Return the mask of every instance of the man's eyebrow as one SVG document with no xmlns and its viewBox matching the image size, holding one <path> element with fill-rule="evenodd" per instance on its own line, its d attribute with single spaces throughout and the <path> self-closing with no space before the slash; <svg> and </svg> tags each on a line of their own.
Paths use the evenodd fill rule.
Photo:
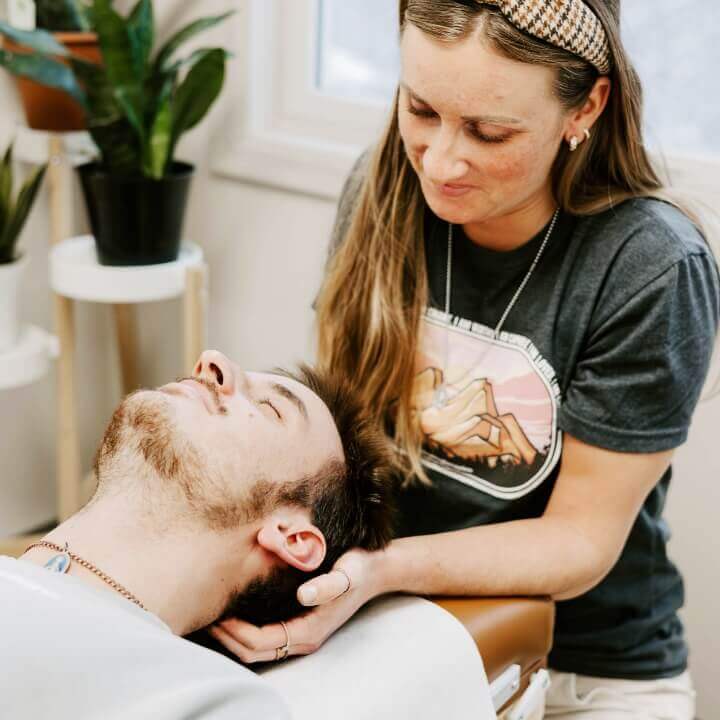
<svg viewBox="0 0 720 720">
<path fill-rule="evenodd" d="M 305 404 L 302 399 L 286 386 L 280 383 L 274 382 L 276 383 L 271 383 L 271 389 L 294 404 L 307 422 L 308 420 L 308 412 Z"/>
<path fill-rule="evenodd" d="M 512 117 L 484 115 L 486 116 L 462 116 L 462 120 L 469 123 L 492 124 L 521 124 L 522 120 Z M 418 102 L 431 108 L 431 104 L 418 95 L 405 83 L 401 82 L 402 87 Z"/>
</svg>

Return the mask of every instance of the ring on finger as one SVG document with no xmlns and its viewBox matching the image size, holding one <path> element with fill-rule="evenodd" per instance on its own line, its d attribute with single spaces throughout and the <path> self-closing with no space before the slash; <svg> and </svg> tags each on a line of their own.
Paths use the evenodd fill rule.
<svg viewBox="0 0 720 720">
<path fill-rule="evenodd" d="M 334 568 L 334 571 L 343 574 L 347 581 L 347 587 L 340 593 L 336 597 L 336 598 L 348 592 L 351 588 L 351 580 L 349 575 L 344 569 L 340 568 Z"/>
<path fill-rule="evenodd" d="M 281 621 L 280 623 L 285 631 L 285 636 L 286 640 L 284 645 L 275 649 L 275 661 L 281 661 L 287 658 L 289 652 L 290 642 L 290 636 L 288 628 L 285 622 Z"/>
</svg>

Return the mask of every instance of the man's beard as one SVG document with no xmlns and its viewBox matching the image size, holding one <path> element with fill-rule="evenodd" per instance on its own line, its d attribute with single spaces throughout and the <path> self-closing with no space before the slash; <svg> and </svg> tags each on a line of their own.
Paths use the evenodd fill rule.
<svg viewBox="0 0 720 720">
<path fill-rule="evenodd" d="M 228 600 L 220 619 L 224 619 L 236 617 L 259 626 L 290 619 L 308 610 L 297 601 L 297 590 L 302 584 L 321 572 L 308 573 L 290 566 L 275 566 L 266 575 L 257 577 L 248 583 L 244 589 L 235 591 Z"/>
<path fill-rule="evenodd" d="M 120 487 L 131 492 L 133 483 L 138 483 L 146 505 L 155 512 L 163 512 L 166 520 L 200 520 L 205 528 L 221 531 L 235 528 L 247 521 L 254 508 L 248 507 L 248 498 L 239 497 L 233 490 L 232 478 L 224 478 L 208 453 L 203 453 L 178 426 L 173 415 L 172 404 L 161 392 L 143 390 L 128 395 L 113 414 L 95 459 L 95 470 L 98 481 L 97 497 Z"/>
</svg>

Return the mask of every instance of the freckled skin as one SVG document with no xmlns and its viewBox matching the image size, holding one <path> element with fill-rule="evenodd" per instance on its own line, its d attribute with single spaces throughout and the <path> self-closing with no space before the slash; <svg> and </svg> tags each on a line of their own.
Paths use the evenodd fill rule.
<svg viewBox="0 0 720 720">
<path fill-rule="evenodd" d="M 399 115 L 399 129 L 410 161 L 419 177 L 426 201 L 435 214 L 450 222 L 463 225 L 466 233 L 476 243 L 498 249 L 509 249 L 529 239 L 548 219 L 555 207 L 550 188 L 550 171 L 569 124 L 569 117 L 552 93 L 553 69 L 517 62 L 500 56 L 475 36 L 450 44 L 439 42 L 408 24 L 401 42 L 402 70 Z M 470 192 L 458 197 L 443 196 L 438 187 L 446 183 L 472 186 Z M 517 119 L 518 123 L 468 123 L 462 117 L 488 116 Z M 472 136 L 471 125 L 487 136 L 508 138 L 502 143 L 487 142 Z M 435 113 L 434 117 L 419 117 L 408 110 L 409 105 Z"/>
</svg>

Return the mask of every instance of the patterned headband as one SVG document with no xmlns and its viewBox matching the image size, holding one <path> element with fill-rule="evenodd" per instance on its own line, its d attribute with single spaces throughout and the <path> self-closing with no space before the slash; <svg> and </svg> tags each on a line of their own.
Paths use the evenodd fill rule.
<svg viewBox="0 0 720 720">
<path fill-rule="evenodd" d="M 604 29 L 598 18 L 582 0 L 482 0 L 483 4 L 496 6 L 515 27 L 549 43 L 562 48 L 588 61 L 603 75 L 610 71 L 610 53 L 608 40 Z"/>
</svg>

